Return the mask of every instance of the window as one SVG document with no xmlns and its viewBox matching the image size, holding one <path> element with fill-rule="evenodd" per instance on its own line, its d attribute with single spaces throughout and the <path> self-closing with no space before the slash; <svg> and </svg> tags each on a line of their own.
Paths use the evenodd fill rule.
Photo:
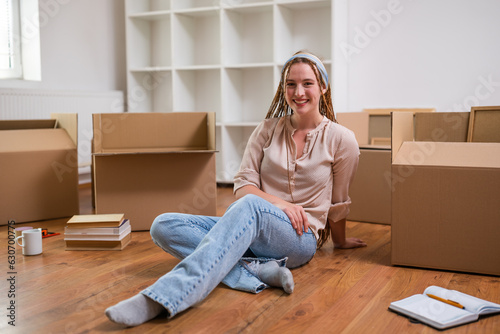
<svg viewBox="0 0 500 334">
<path fill-rule="evenodd" d="M 0 0 L 0 79 L 16 79 L 36 81 L 41 81 L 41 68 L 39 6 L 38 0 Z"/>
<path fill-rule="evenodd" d="M 0 79 L 15 78 L 23 78 L 21 59 L 22 57 L 21 50 L 21 36 L 20 23 L 19 0 L 0 0 Z"/>
</svg>

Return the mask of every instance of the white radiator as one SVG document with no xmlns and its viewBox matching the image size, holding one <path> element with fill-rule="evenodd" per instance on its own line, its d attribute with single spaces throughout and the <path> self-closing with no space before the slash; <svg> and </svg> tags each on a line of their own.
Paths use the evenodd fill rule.
<svg viewBox="0 0 500 334">
<path fill-rule="evenodd" d="M 67 91 L 40 90 L 34 89 L 12 89 L 0 88 L 0 120 L 17 119 L 49 119 L 51 113 L 78 113 L 78 157 L 79 165 L 80 183 L 90 182 L 91 149 L 92 129 L 92 113 L 117 113 L 124 112 L 124 97 L 122 91 L 89 92 Z"/>
</svg>

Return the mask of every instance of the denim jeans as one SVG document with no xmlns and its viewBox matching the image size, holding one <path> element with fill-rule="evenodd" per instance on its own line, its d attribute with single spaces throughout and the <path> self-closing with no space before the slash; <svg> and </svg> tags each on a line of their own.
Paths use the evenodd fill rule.
<svg viewBox="0 0 500 334">
<path fill-rule="evenodd" d="M 255 262 L 277 261 L 279 265 L 291 268 L 300 266 L 311 260 L 316 250 L 316 238 L 310 230 L 300 237 L 293 228 L 286 214 L 274 205 L 255 195 L 247 195 L 232 204 L 222 217 L 211 217 L 172 213 L 168 213 L 158 216 L 151 227 L 151 234 L 154 242 L 167 252 L 182 260 L 179 264 L 149 287 L 142 291 L 142 293 L 165 307 L 171 317 L 202 300 L 221 282 L 232 288 L 257 293 L 268 286 L 259 279 L 255 270 Z"/>
</svg>

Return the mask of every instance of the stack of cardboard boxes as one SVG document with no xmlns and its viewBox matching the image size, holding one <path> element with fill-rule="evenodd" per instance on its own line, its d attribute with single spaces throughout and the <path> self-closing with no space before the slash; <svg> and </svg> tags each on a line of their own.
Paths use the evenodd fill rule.
<svg viewBox="0 0 500 334">
<path fill-rule="evenodd" d="M 337 114 L 338 122 L 353 130 L 360 145 L 360 163 L 350 194 L 353 202 L 349 220 L 392 224 L 392 264 L 500 275 L 500 248 L 498 242 L 500 227 L 500 107 L 473 108 L 472 113 L 433 113 L 434 109 L 402 110 L 366 110 L 362 112 Z M 123 212 L 134 224 L 132 230 L 148 230 L 156 216 L 165 212 L 182 212 L 206 215 L 216 215 L 215 118 L 213 113 L 183 113 L 95 114 L 93 118 L 93 194 L 96 214 Z M 0 121 L 0 184 L 0 223 L 5 224 L 10 220 L 24 222 L 78 215 L 78 178 L 76 136 L 76 114 L 56 114 L 53 120 L 31 121 Z"/>
</svg>

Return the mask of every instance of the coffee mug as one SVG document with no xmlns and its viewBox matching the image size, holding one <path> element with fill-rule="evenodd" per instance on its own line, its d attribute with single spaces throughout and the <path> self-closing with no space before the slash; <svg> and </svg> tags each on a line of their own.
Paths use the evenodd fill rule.
<svg viewBox="0 0 500 334">
<path fill-rule="evenodd" d="M 37 255 L 42 253 L 42 232 L 40 228 L 34 229 L 22 231 L 22 235 L 15 238 L 17 244 L 23 248 L 23 255 Z M 19 239 L 22 239 L 22 243 L 20 243 Z"/>
<path fill-rule="evenodd" d="M 34 228 L 29 226 L 28 226 L 25 226 L 21 227 L 15 228 L 15 237 L 21 236 L 23 231 L 28 230 L 30 230 Z"/>
</svg>

